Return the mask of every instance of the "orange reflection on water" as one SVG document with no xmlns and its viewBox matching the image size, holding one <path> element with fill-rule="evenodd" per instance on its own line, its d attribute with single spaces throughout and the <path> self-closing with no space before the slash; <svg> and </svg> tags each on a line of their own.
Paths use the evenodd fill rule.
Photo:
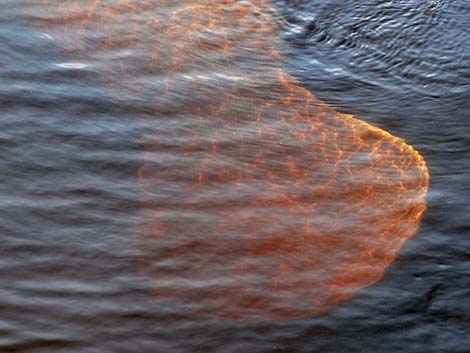
<svg viewBox="0 0 470 353">
<path fill-rule="evenodd" d="M 277 37 L 279 30 L 275 14 L 265 1 L 203 0 L 197 1 L 75 0 L 67 2 L 60 10 L 68 33 L 69 43 L 77 51 L 101 52 L 134 53 L 110 60 L 107 66 L 117 68 L 103 77 L 112 89 L 121 89 L 152 102 L 155 119 L 145 140 L 145 162 L 138 173 L 141 186 L 141 212 L 145 225 L 138 238 L 139 270 L 150 278 L 154 294 L 186 309 L 189 313 L 208 314 L 237 320 L 280 319 L 320 315 L 339 303 L 352 297 L 358 290 L 379 280 L 405 241 L 416 233 L 424 210 L 429 178 L 424 160 L 414 149 L 398 138 L 355 118 L 337 112 L 302 87 L 282 69 L 283 44 Z M 56 21 L 44 19 L 50 25 L 58 25 Z"/>
</svg>

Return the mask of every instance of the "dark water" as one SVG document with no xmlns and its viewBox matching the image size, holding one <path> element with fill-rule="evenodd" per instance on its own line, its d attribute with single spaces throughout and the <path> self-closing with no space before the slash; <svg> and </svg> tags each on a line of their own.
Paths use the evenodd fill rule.
<svg viewBox="0 0 470 353">
<path fill-rule="evenodd" d="M 114 70 L 112 57 L 139 57 L 139 52 L 104 51 L 85 55 L 70 48 L 61 26 L 38 25 L 38 18 L 61 16 L 41 1 L 4 1 L 0 18 L 0 76 L 2 179 L 1 188 L 2 242 L 0 246 L 0 352 L 409 352 L 470 352 L 470 251 L 468 247 L 470 200 L 469 174 L 470 50 L 470 4 L 466 1 L 304 1 L 275 2 L 280 20 L 287 23 L 280 35 L 289 50 L 285 69 L 318 97 L 334 106 L 338 111 L 353 114 L 404 139 L 425 157 L 431 178 L 425 214 L 417 235 L 406 242 L 382 279 L 323 316 L 266 323 L 244 323 L 190 316 L 148 294 L 146 278 L 136 271 L 134 238 L 140 221 L 138 171 L 144 160 L 144 138 L 152 121 L 152 99 L 160 77 L 144 77 L 144 90 L 136 91 L 99 78 Z"/>
</svg>

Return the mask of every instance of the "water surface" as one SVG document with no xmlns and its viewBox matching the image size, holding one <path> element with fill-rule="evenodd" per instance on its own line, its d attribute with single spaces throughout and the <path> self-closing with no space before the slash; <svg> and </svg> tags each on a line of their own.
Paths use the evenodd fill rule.
<svg viewBox="0 0 470 353">
<path fill-rule="evenodd" d="M 131 51 L 114 47 L 112 51 L 87 52 L 83 47 L 74 47 L 74 38 L 64 32 L 63 9 L 46 7 L 44 1 L 7 1 L 1 16 L 2 61 L 0 97 L 2 104 L 2 227 L 3 233 L 1 283 L 1 351 L 36 352 L 133 352 L 275 352 L 408 351 L 463 352 L 468 345 L 469 254 L 465 239 L 468 232 L 468 148 L 469 74 L 468 21 L 470 9 L 465 1 L 422 1 L 372 1 L 360 2 L 315 1 L 275 2 L 280 22 L 286 23 L 280 34 L 286 51 L 283 69 L 320 98 L 342 112 L 353 114 L 406 140 L 425 157 L 431 177 L 428 207 L 418 234 L 404 245 L 397 258 L 378 283 L 362 290 L 356 298 L 341 304 L 324 316 L 263 323 L 245 323 L 187 315 L 150 294 L 148 278 L 136 269 L 135 236 L 140 220 L 138 169 L 143 165 L 146 136 L 155 119 L 155 96 L 166 85 L 156 66 L 154 75 L 138 76 L 145 43 Z M 122 84 L 115 77 L 115 62 L 129 63 L 123 77 L 134 79 L 135 84 Z M 103 39 L 91 27 L 88 37 L 93 47 Z M 255 56 L 252 65 L 264 70 Z M 45 25 L 43 18 L 53 19 Z"/>
</svg>

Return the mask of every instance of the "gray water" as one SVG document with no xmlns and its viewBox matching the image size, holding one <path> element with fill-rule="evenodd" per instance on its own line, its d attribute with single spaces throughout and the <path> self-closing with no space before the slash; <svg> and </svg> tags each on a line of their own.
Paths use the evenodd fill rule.
<svg viewBox="0 0 470 353">
<path fill-rule="evenodd" d="M 425 157 L 431 178 L 426 211 L 417 234 L 406 242 L 380 281 L 361 290 L 353 299 L 343 302 L 324 315 L 265 322 L 242 322 L 189 315 L 149 293 L 147 277 L 137 270 L 135 244 L 140 205 L 138 171 L 144 161 L 144 139 L 153 120 L 152 87 L 158 87 L 159 75 L 141 78 L 144 90 L 136 90 L 103 80 L 114 69 L 113 57 L 140 57 L 140 52 L 105 51 L 87 54 L 71 49 L 66 35 L 61 36 L 60 18 L 57 24 L 44 25 L 38 18 L 59 16 L 61 11 L 47 13 L 42 1 L 2 1 L 0 20 L 1 177 L 0 312 L 0 352 L 411 352 L 470 352 L 470 251 L 468 247 L 470 200 L 470 121 L 470 5 L 466 0 L 448 1 L 275 1 L 279 19 L 286 24 L 279 34 L 288 51 L 284 69 L 318 97 L 341 112 L 353 114 L 406 140 Z"/>
</svg>

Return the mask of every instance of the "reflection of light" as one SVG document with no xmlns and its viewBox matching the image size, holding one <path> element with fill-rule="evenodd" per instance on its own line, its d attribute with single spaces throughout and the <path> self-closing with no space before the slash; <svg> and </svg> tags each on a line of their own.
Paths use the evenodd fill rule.
<svg viewBox="0 0 470 353">
<path fill-rule="evenodd" d="M 218 78 L 230 81 L 243 81 L 244 79 L 243 77 L 239 76 L 230 75 L 219 73 L 215 73 L 215 76 Z"/>
<path fill-rule="evenodd" d="M 63 63 L 57 64 L 55 66 L 62 68 L 69 69 L 83 69 L 87 67 L 89 67 L 89 65 L 81 63 L 75 62 L 71 62 L 67 63 Z"/>
<path fill-rule="evenodd" d="M 41 33 L 40 37 L 44 39 L 53 40 L 53 37 L 46 33 Z"/>
<path fill-rule="evenodd" d="M 183 74 L 182 77 L 188 80 L 197 80 L 195 79 L 202 80 L 207 80 L 205 81 L 212 80 L 216 80 L 221 81 L 219 80 L 236 81 L 243 81 L 245 77 L 239 76 L 231 75 L 215 72 L 217 73 L 212 73 L 209 75 L 193 75 L 195 76 Z"/>
<path fill-rule="evenodd" d="M 335 305 L 350 298 L 359 289 L 378 281 L 406 239 L 415 234 L 425 207 L 424 199 L 429 179 L 424 160 L 413 148 L 386 132 L 354 118 L 337 112 L 297 84 L 282 68 L 282 43 L 277 39 L 278 29 L 272 11 L 264 1 L 206 0 L 196 1 L 70 0 L 66 8 L 75 16 L 65 16 L 71 45 L 90 53 L 105 51 L 129 52 L 117 62 L 109 61 L 108 68 L 115 68 L 115 76 L 102 78 L 110 87 L 140 93 L 146 89 L 133 83 L 136 76 L 149 77 L 165 75 L 165 82 L 152 93 L 156 118 L 146 141 L 146 161 L 139 171 L 141 187 L 141 213 L 146 223 L 138 240 L 140 269 L 152 281 L 155 295 L 177 303 L 192 313 L 212 314 L 233 319 L 279 319 L 322 314 Z M 85 40 L 87 35 L 99 33 L 104 39 L 94 42 Z"/>
</svg>

